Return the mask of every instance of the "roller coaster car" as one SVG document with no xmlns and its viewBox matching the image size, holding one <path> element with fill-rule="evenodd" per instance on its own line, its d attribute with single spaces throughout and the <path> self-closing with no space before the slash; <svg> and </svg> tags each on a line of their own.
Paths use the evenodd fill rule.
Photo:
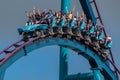
<svg viewBox="0 0 120 80">
<path fill-rule="evenodd" d="M 48 26 L 47 24 L 35 24 L 31 25 L 25 26 L 21 28 L 18 28 L 19 35 L 22 35 L 24 33 L 31 33 L 35 31 L 44 30 L 45 30 L 49 27 Z"/>
<path fill-rule="evenodd" d="M 19 35 L 22 35 L 23 39 L 25 39 L 25 40 L 29 38 L 38 36 L 43 38 L 44 37 L 46 36 L 44 34 L 47 32 L 48 26 L 47 24 L 34 24 L 32 25 L 25 26 L 23 27 L 18 29 Z"/>
</svg>

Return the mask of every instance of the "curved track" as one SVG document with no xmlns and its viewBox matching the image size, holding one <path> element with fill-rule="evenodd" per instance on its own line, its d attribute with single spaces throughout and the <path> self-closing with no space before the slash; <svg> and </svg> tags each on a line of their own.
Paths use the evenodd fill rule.
<svg viewBox="0 0 120 80">
<path fill-rule="evenodd" d="M 95 50 L 81 41 L 81 40 L 82 39 L 78 40 L 72 38 L 68 38 L 63 36 L 59 34 L 55 37 L 51 37 L 49 36 L 43 39 L 44 38 L 38 37 L 31 38 L 25 41 L 24 40 L 20 40 L 16 42 L 2 51 L 0 53 L 0 71 L 1 71 L 0 73 L 5 70 L 17 60 L 22 57 L 26 55 L 30 52 L 36 49 L 47 46 L 53 45 L 57 45 L 69 48 L 69 49 L 73 50 L 80 55 L 84 56 L 89 62 L 92 68 L 94 68 L 99 67 L 103 76 L 108 78 L 108 80 L 117 80 L 116 76 L 112 70 L 107 63 L 109 61 L 111 63 L 112 63 L 110 59 L 105 60 L 99 55 L 100 53 L 95 51 Z M 117 69 L 114 64 L 112 64 L 114 68 L 115 67 Z M 118 72 L 119 74 L 119 71 Z"/>
</svg>

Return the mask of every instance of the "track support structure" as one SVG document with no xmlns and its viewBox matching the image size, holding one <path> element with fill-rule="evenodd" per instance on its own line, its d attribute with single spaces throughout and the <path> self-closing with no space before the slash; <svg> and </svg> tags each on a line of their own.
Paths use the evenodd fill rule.
<svg viewBox="0 0 120 80">
<path fill-rule="evenodd" d="M 0 71 L 0 80 L 4 80 L 5 70 L 1 70 L 3 71 Z"/>
<path fill-rule="evenodd" d="M 59 80 L 65 80 L 65 76 L 67 76 L 68 72 L 68 56 L 69 52 L 68 48 L 62 47 L 60 45 L 60 57 L 59 70 Z M 71 0 L 61 0 L 61 11 L 65 12 L 64 13 L 68 14 L 67 10 L 70 11 L 70 4 Z"/>
<path fill-rule="evenodd" d="M 103 80 L 101 75 L 100 68 L 93 68 L 92 70 L 94 75 L 94 79 L 92 80 Z"/>
</svg>

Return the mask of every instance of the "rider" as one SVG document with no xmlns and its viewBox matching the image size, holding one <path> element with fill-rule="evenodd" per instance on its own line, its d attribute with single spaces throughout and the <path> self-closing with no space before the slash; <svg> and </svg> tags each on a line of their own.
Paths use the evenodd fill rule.
<svg viewBox="0 0 120 80">
<path fill-rule="evenodd" d="M 34 17 L 35 17 L 36 24 L 40 23 L 41 15 L 41 14 L 38 8 L 33 8 Z"/>
<path fill-rule="evenodd" d="M 66 25 L 66 15 L 64 14 L 62 16 L 59 24 L 61 25 L 59 26 L 65 27 Z"/>
<path fill-rule="evenodd" d="M 29 19 L 25 25 L 33 25 L 35 23 L 34 16 L 32 12 L 28 12 L 26 13 L 28 18 Z"/>
<path fill-rule="evenodd" d="M 101 49 L 100 49 L 103 57 L 105 58 L 109 55 L 107 51 L 108 48 L 109 50 L 112 46 L 112 40 L 111 36 L 107 35 L 102 41 L 100 45 L 101 45 Z"/>
<path fill-rule="evenodd" d="M 72 34 L 72 30 L 75 26 L 76 27 L 77 20 L 76 16 L 73 16 L 71 20 L 69 22 L 69 34 Z"/>
<path fill-rule="evenodd" d="M 86 23 L 85 25 L 84 15 L 83 14 L 79 16 L 80 26 L 81 27 L 79 27 L 81 32 L 82 32 L 86 29 L 85 28 Z"/>
<path fill-rule="evenodd" d="M 53 17 L 53 19 L 51 21 L 50 34 L 53 35 L 54 34 L 53 29 L 53 28 L 57 26 L 56 19 L 56 17 Z"/>
<path fill-rule="evenodd" d="M 71 20 L 73 17 L 73 11 L 70 11 L 68 15 L 68 19 Z"/>
<path fill-rule="evenodd" d="M 112 46 L 112 39 L 110 35 L 107 35 L 105 39 L 105 47 L 106 49 L 110 49 Z"/>
<path fill-rule="evenodd" d="M 88 23 L 84 32 L 83 36 L 86 41 L 90 43 L 91 43 L 91 39 L 90 39 L 92 34 L 94 34 L 94 28 L 93 24 L 91 20 L 88 20 Z"/>
<path fill-rule="evenodd" d="M 65 14 L 62 14 L 61 17 L 59 24 L 59 33 L 63 34 L 61 33 L 63 33 L 62 27 L 64 27 L 68 24 L 65 23 L 67 23 L 66 16 Z"/>
<path fill-rule="evenodd" d="M 72 28 L 76 26 L 76 19 L 77 21 L 76 16 L 73 16 L 69 23 L 69 27 Z"/>
</svg>

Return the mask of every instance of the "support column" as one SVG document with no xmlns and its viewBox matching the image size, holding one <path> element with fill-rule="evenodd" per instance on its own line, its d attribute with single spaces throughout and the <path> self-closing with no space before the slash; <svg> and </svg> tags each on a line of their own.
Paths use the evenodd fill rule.
<svg viewBox="0 0 120 80">
<path fill-rule="evenodd" d="M 64 80 L 66 75 L 68 74 L 68 49 L 63 47 L 60 47 L 60 60 L 59 73 L 59 80 Z"/>
<path fill-rule="evenodd" d="M 4 80 L 5 70 L 2 70 L 0 73 L 0 80 Z"/>
<path fill-rule="evenodd" d="M 68 12 L 70 11 L 70 3 L 71 3 L 71 0 L 61 0 L 61 9 L 64 13 L 67 13 L 67 9 L 68 9 Z M 68 8 L 66 9 L 66 8 Z"/>
<path fill-rule="evenodd" d="M 65 80 L 65 76 L 68 74 L 68 52 L 69 52 L 68 48 L 65 48 L 65 47 L 60 47 L 59 80 Z M 63 12 L 67 14 L 67 9 L 68 9 L 68 11 L 70 11 L 70 0 L 61 0 L 61 9 Z M 67 9 L 66 8 L 67 8 Z"/>
<path fill-rule="evenodd" d="M 79 0 L 80 3 L 84 12 L 86 15 L 87 20 L 91 19 L 92 20 L 94 25 L 96 24 L 96 18 L 94 13 L 92 9 L 92 7 L 90 1 L 91 0 Z"/>
<path fill-rule="evenodd" d="M 95 80 L 103 80 L 100 72 L 100 68 L 93 68 L 92 71 L 93 69 L 94 79 Z"/>
</svg>

